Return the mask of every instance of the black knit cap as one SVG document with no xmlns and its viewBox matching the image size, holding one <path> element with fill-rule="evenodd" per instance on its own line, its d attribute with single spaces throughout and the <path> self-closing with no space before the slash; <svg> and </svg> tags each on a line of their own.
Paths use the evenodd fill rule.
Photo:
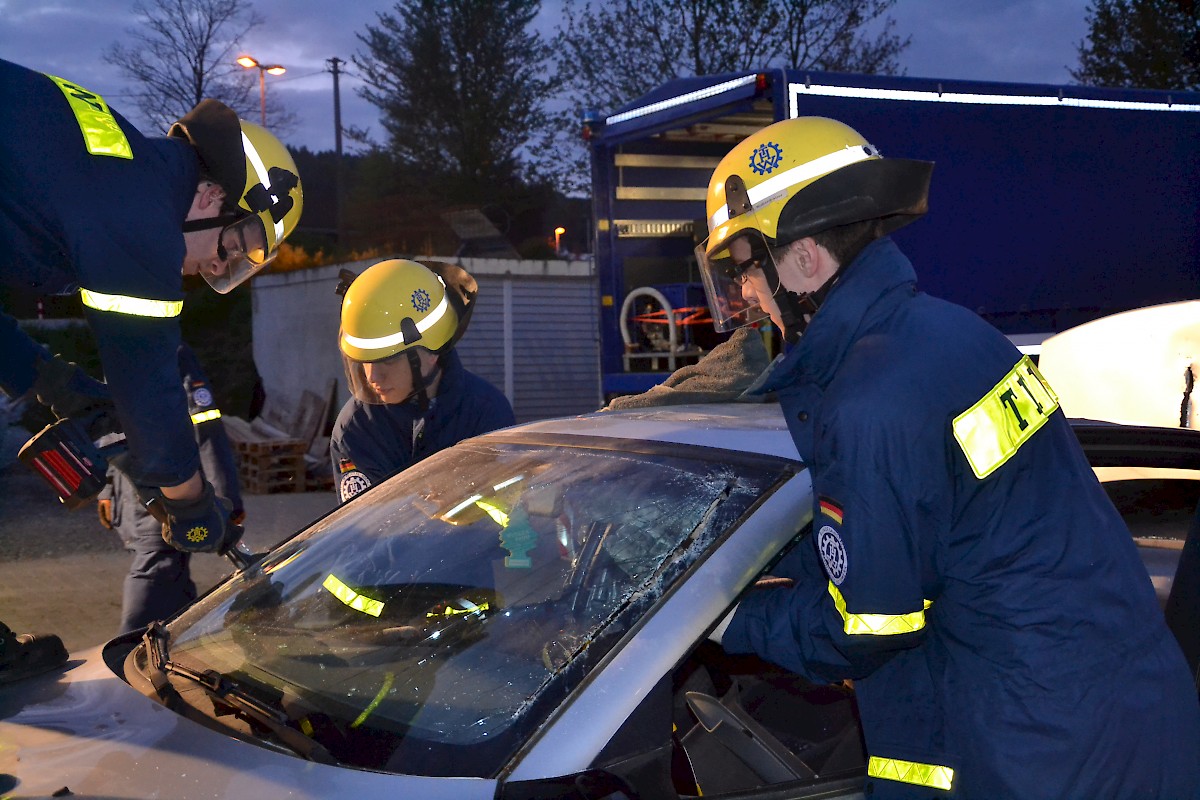
<svg viewBox="0 0 1200 800">
<path fill-rule="evenodd" d="M 230 211 L 236 210 L 246 189 L 246 156 L 242 145 L 241 124 L 235 111 L 219 101 L 206 98 L 170 127 L 168 136 L 187 139 L 195 148 L 201 161 L 203 172 L 220 186 L 226 193 L 225 206 Z"/>
</svg>

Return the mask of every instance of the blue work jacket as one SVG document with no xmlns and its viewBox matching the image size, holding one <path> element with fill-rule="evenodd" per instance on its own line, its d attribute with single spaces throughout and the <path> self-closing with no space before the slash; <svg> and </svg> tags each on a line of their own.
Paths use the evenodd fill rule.
<svg viewBox="0 0 1200 800">
<path fill-rule="evenodd" d="M 200 169 L 196 151 L 183 140 L 144 137 L 99 97 L 77 86 L 0 59 L 0 252 L 4 253 L 0 279 L 12 292 L 34 294 L 80 293 L 118 415 L 129 442 L 132 458 L 131 471 L 141 483 L 158 486 L 179 484 L 192 475 L 200 464 L 178 371 L 179 323 L 183 297 L 181 271 L 186 249 L 181 230 L 199 183 Z M 18 328 L 11 315 L 0 313 L 0 386 L 12 395 L 21 395 L 34 384 L 36 359 L 44 349 Z"/>
<path fill-rule="evenodd" d="M 868 791 L 872 797 L 1058 798 L 1193 797 L 1200 783 L 1200 706 L 1184 660 L 1168 629 L 1130 533 L 1098 482 L 1048 383 L 1005 337 L 970 311 L 917 292 L 914 269 L 889 238 L 872 243 L 847 268 L 797 345 L 774 366 L 762 390 L 777 392 L 798 450 L 811 471 L 814 493 L 813 534 L 801 544 L 801 574 L 795 588 L 751 593 L 740 603 L 722 642 L 732 652 L 753 652 L 817 681 L 854 680 L 869 759 Z"/>
<path fill-rule="evenodd" d="M 203 475 L 213 486 L 216 494 L 229 500 L 235 514 L 244 511 L 236 455 L 221 418 L 221 413 L 213 395 L 211 383 L 191 348 L 184 344 L 179 348 L 177 379 L 181 378 L 187 398 L 194 439 L 199 449 Z M 161 539 L 161 524 L 148 513 L 142 505 L 135 486 L 119 471 L 110 466 L 108 474 L 109 485 L 100 493 L 100 499 L 112 499 L 111 523 L 126 542 L 139 541 L 170 551 L 174 550 Z"/>
<path fill-rule="evenodd" d="M 393 404 L 371 404 L 352 398 L 345 404 L 334 425 L 330 445 L 336 491 L 342 503 L 359 493 L 427 457 L 464 439 L 514 424 L 513 410 L 505 395 L 494 386 L 464 368 L 455 350 L 441 356 L 442 373 L 436 395 L 423 415 L 416 400 Z"/>
</svg>

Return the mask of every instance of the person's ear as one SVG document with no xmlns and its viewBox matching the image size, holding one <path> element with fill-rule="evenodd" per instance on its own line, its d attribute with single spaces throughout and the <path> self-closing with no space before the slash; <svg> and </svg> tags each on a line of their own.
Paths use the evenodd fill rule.
<svg viewBox="0 0 1200 800">
<path fill-rule="evenodd" d="M 223 205 L 226 195 L 224 190 L 216 183 L 210 181 L 206 181 L 201 184 L 200 193 L 200 209 L 206 209 L 214 206 L 219 208 Z"/>
<path fill-rule="evenodd" d="M 797 252 L 797 263 L 798 267 L 805 278 L 813 278 L 818 268 L 818 246 L 812 237 L 806 237 L 792 243 Z"/>
</svg>

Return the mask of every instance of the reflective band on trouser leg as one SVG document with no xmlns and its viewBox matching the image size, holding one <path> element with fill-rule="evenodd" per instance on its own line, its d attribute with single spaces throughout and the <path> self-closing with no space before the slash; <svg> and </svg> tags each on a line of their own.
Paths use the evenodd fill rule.
<svg viewBox="0 0 1200 800">
<path fill-rule="evenodd" d="M 112 295 L 81 289 L 81 299 L 84 306 L 100 311 L 118 313 L 134 316 L 161 318 L 170 318 L 179 316 L 183 307 L 183 301 L 164 301 L 118 295 Z"/>
<path fill-rule="evenodd" d="M 923 610 L 901 615 L 863 614 L 848 614 L 845 600 L 836 585 L 831 580 L 828 585 L 828 591 L 834 601 L 836 608 L 844 623 L 844 632 L 849 635 L 865 634 L 876 635 L 892 635 L 916 632 L 925 626 L 924 609 L 928 609 L 933 603 L 928 600 L 923 600 Z"/>
<path fill-rule="evenodd" d="M 325 579 L 322 586 L 348 607 L 374 617 L 380 617 L 385 604 L 381 601 L 366 597 L 358 593 L 331 574 Z"/>
<path fill-rule="evenodd" d="M 128 141 L 108 106 L 100 96 L 61 78 L 51 75 L 47 75 L 60 89 L 64 93 L 80 127 L 88 151 L 93 155 L 133 159 L 133 153 Z"/>
<path fill-rule="evenodd" d="M 191 416 L 192 423 L 197 424 L 221 418 L 221 413 L 219 409 L 212 409 L 210 410 L 196 413 Z"/>
<path fill-rule="evenodd" d="M 985 478 L 1008 460 L 1044 423 L 1058 407 L 1058 398 L 1029 358 L 1025 356 L 993 389 L 970 408 L 954 419 L 953 426 L 954 435 L 977 478 Z"/>
<path fill-rule="evenodd" d="M 890 780 L 949 791 L 952 787 L 954 771 L 949 767 L 870 756 L 867 775 L 877 778 Z"/>
</svg>

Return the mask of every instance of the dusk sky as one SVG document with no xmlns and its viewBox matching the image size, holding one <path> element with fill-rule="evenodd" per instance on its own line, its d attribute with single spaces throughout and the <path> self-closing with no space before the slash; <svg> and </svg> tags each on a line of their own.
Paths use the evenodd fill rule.
<svg viewBox="0 0 1200 800">
<path fill-rule="evenodd" d="M 1077 62 L 1077 45 L 1085 37 L 1087 0 L 899 0 L 893 12 L 897 33 L 913 40 L 900 62 L 908 76 L 1058 84 L 1071 82 L 1068 68 Z M 281 101 L 297 118 L 297 126 L 284 137 L 288 144 L 319 150 L 334 149 L 333 80 L 325 62 L 335 56 L 347 62 L 363 48 L 356 35 L 394 4 L 353 0 L 256 0 L 254 7 L 267 22 L 244 38 L 245 51 L 265 63 L 281 63 L 289 69 L 285 76 L 267 76 L 267 96 Z M 105 97 L 112 106 L 137 121 L 136 110 L 128 99 L 130 87 L 118 69 L 103 62 L 102 53 L 115 42 L 132 43 L 126 31 L 135 24 L 132 0 L 0 0 L 0 57 L 77 82 Z M 353 64 L 346 63 L 341 81 L 342 125 L 368 129 L 374 139 L 384 138 L 375 108 L 357 96 Z M 555 28 L 559 2 L 545 1 L 537 25 L 547 34 Z"/>
</svg>

